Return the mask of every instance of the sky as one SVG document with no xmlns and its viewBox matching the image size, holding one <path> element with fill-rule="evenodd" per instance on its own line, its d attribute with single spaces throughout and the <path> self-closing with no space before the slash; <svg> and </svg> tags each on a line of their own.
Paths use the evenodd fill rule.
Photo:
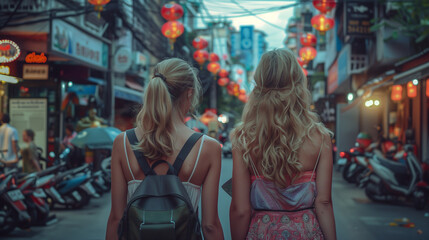
<svg viewBox="0 0 429 240">
<path fill-rule="evenodd" d="M 263 31 L 267 34 L 266 40 L 268 44 L 267 50 L 284 47 L 283 41 L 284 42 L 286 35 L 284 30 L 289 19 L 293 14 L 293 7 L 291 7 L 276 11 L 269 11 L 275 8 L 293 4 L 296 1 L 265 0 L 267 1 L 253 0 L 203 0 L 203 1 L 209 12 L 214 18 L 225 16 L 231 21 L 233 26 L 239 31 L 241 25 L 254 25 L 255 29 Z M 202 10 L 204 15 L 208 15 L 206 11 Z M 255 13 L 257 17 L 251 15 L 251 13 Z M 256 14 L 262 12 L 262 14 Z"/>
</svg>

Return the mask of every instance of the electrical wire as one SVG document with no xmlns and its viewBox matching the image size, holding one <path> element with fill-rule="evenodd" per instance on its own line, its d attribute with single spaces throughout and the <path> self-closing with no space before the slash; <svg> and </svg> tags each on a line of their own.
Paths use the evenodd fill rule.
<svg viewBox="0 0 429 240">
<path fill-rule="evenodd" d="M 244 10 L 253 16 L 268 24 L 273 27 L 283 30 L 285 30 L 285 28 L 272 23 L 267 21 L 264 19 L 252 13 L 252 12 L 245 8 L 240 4 L 236 1 L 235 0 L 231 0 L 231 1 Z"/>
</svg>

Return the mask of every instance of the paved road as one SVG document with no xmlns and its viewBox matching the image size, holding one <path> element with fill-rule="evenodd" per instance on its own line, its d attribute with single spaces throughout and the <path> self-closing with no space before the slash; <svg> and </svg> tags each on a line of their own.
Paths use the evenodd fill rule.
<svg viewBox="0 0 429 240">
<path fill-rule="evenodd" d="M 341 177 L 340 173 L 335 171 L 333 179 L 333 194 L 334 212 L 336 220 L 337 230 L 337 235 L 339 240 L 378 240 L 382 239 L 397 240 L 425 240 L 429 239 L 429 217 L 425 217 L 425 213 L 429 213 L 429 206 L 423 211 L 417 211 L 409 206 L 398 206 L 385 204 L 373 203 L 367 199 L 362 189 L 358 189 L 353 185 L 346 183 Z M 45 240 L 52 240 L 56 239 L 67 240 L 93 240 L 104 239 L 106 224 L 110 208 L 110 194 L 105 194 L 101 199 L 92 199 L 90 205 L 80 210 L 53 210 L 59 220 L 57 223 L 47 227 L 34 227 L 29 231 L 15 230 L 10 236 L 0 238 L 7 240 L 38 239 Z M 222 189 L 219 190 L 219 214 L 225 235 L 225 239 L 230 239 L 229 234 L 229 207 L 231 199 L 229 195 Z M 232 159 L 224 159 L 222 163 L 222 171 L 220 181 L 221 185 L 231 177 L 232 173 Z M 415 224 L 414 228 L 397 227 L 389 226 L 389 223 L 402 218 L 407 218 L 411 222 Z M 417 231 L 422 230 L 421 234 Z"/>
</svg>

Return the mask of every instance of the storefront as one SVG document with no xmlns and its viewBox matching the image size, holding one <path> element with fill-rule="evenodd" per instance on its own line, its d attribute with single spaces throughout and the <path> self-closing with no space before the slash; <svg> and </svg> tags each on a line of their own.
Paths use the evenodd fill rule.
<svg viewBox="0 0 429 240">
<path fill-rule="evenodd" d="M 11 113 L 11 123 L 16 124 L 20 136 L 25 128 L 33 128 L 36 132 L 36 144 L 42 147 L 45 157 L 51 151 L 58 152 L 60 143 L 64 135 L 65 124 L 70 123 L 75 126 L 77 121 L 86 115 L 89 108 L 98 108 L 100 117 L 108 118 L 111 113 L 107 99 L 110 99 L 109 87 L 108 60 L 110 45 L 108 41 L 92 34 L 77 26 L 63 20 L 56 19 L 44 24 L 46 31 L 41 33 L 27 32 L 6 32 L 2 33 L 19 44 L 21 48 L 21 55 L 17 60 L 13 69 L 22 81 L 7 88 L 8 99 L 6 110 Z M 17 107 L 21 107 L 33 103 L 34 109 L 40 109 L 31 114 L 22 115 Z"/>
</svg>

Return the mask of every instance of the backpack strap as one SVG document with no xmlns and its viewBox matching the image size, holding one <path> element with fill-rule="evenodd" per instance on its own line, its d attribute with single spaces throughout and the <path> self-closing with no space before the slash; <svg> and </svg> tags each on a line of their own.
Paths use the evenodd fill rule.
<svg viewBox="0 0 429 240">
<path fill-rule="evenodd" d="M 148 164 L 144 155 L 141 151 L 135 150 L 133 150 L 134 153 L 141 169 L 144 172 L 145 176 L 152 175 L 156 175 L 156 174 L 153 170 Z M 134 145 L 138 143 L 138 140 L 135 133 L 134 129 L 130 129 L 126 131 L 126 134 L 131 145 Z"/>
<path fill-rule="evenodd" d="M 184 161 L 195 144 L 202 135 L 203 137 L 203 134 L 201 133 L 193 133 L 195 134 L 191 135 L 179 153 L 173 165 L 176 175 L 178 175 Z"/>
</svg>

